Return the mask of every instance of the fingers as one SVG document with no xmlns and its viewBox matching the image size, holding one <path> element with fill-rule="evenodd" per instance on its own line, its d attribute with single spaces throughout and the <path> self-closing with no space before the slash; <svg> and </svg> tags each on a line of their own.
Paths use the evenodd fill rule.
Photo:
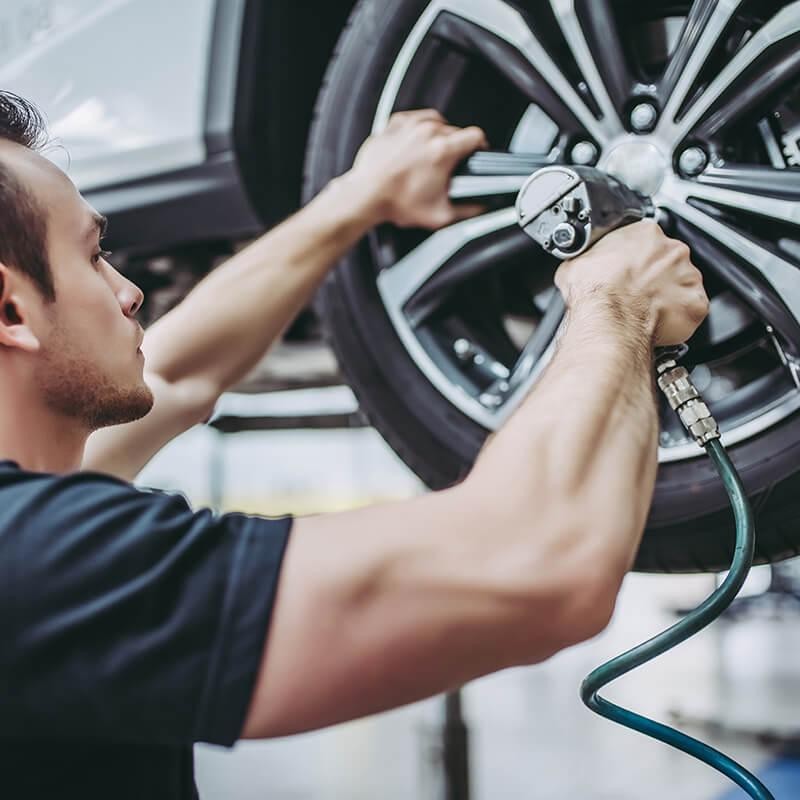
<svg viewBox="0 0 800 800">
<path fill-rule="evenodd" d="M 436 122 L 442 124 L 447 124 L 444 116 L 436 109 L 429 108 L 408 111 L 396 112 L 391 116 L 387 127 L 392 127 L 394 128 L 413 123 L 428 122 Z"/>
<path fill-rule="evenodd" d="M 369 138 L 357 155 L 354 168 L 362 173 L 382 175 L 387 187 L 386 196 L 391 197 L 386 212 L 387 220 L 401 227 L 413 226 L 434 229 L 484 213 L 487 208 L 475 203 L 454 205 L 450 202 L 448 189 L 456 164 L 481 148 L 488 148 L 489 144 L 483 130 L 476 126 L 461 128 L 448 123 L 440 112 L 434 108 L 400 112 L 392 115 L 385 131 Z"/>
<path fill-rule="evenodd" d="M 489 143 L 485 133 L 481 128 L 474 126 L 463 128 L 448 124 L 445 118 L 438 110 L 430 108 L 409 111 L 397 112 L 391 116 L 387 127 L 394 129 L 411 125 L 428 125 L 432 135 L 444 135 L 445 139 L 443 149 L 447 157 L 458 160 L 471 154 L 481 148 L 488 149 Z"/>
<path fill-rule="evenodd" d="M 458 161 L 469 156 L 479 149 L 488 149 L 489 145 L 485 132 L 480 128 L 476 126 L 471 126 L 463 129 L 458 129 L 454 132 L 447 135 L 445 144 L 448 157 L 454 161 Z"/>
</svg>

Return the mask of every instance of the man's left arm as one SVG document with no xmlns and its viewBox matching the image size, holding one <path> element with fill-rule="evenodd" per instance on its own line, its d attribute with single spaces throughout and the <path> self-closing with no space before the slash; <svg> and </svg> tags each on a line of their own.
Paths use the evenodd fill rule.
<svg viewBox="0 0 800 800">
<path fill-rule="evenodd" d="M 450 127 L 435 110 L 396 113 L 383 133 L 366 140 L 351 170 L 333 181 L 302 210 L 240 252 L 200 282 L 184 301 L 148 329 L 142 348 L 146 356 L 145 377 L 156 399 L 152 411 L 139 421 L 99 431 L 89 438 L 83 467 L 132 480 L 153 455 L 178 434 L 207 419 L 220 395 L 244 378 L 312 296 L 332 266 L 375 225 L 385 222 L 407 227 L 438 228 L 479 212 L 478 206 L 454 206 L 447 197 L 450 179 L 456 163 L 488 143 L 481 129 Z"/>
</svg>

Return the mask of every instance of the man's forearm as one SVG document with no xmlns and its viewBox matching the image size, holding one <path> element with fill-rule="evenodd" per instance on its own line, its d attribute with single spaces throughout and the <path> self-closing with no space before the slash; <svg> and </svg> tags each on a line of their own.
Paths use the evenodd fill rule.
<svg viewBox="0 0 800 800">
<path fill-rule="evenodd" d="M 616 558 L 622 575 L 631 565 L 645 523 L 655 481 L 658 425 L 652 367 L 652 331 L 646 320 L 617 308 L 609 297 L 588 298 L 567 316 L 567 327 L 554 360 L 537 387 L 480 456 L 469 479 L 507 503 L 511 509 L 524 509 L 544 480 L 545 495 L 564 504 L 555 511 L 597 529 L 596 543 L 603 559 Z"/>
<path fill-rule="evenodd" d="M 380 221 L 379 210 L 369 194 L 345 176 L 334 181 L 305 208 L 233 257 L 203 280 L 184 301 L 148 330 L 143 348 L 147 357 L 148 369 L 172 384 L 188 378 L 199 387 L 203 382 L 214 397 L 240 380 L 251 370 L 289 323 L 308 302 L 332 265 L 372 227 Z"/>
</svg>

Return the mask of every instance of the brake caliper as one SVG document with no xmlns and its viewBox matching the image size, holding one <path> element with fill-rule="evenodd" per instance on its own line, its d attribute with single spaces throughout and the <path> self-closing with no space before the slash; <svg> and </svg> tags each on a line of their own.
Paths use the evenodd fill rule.
<svg viewBox="0 0 800 800">
<path fill-rule="evenodd" d="M 794 95 L 789 97 L 774 113 L 782 132 L 781 142 L 784 157 L 788 166 L 800 166 L 800 89 Z"/>
</svg>

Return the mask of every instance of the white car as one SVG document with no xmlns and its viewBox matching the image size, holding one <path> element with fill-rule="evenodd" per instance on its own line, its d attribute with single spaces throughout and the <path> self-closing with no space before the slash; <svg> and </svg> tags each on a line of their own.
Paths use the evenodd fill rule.
<svg viewBox="0 0 800 800">
<path fill-rule="evenodd" d="M 552 351 L 553 260 L 516 229 L 513 208 L 514 192 L 539 164 L 591 163 L 604 170 L 639 158 L 655 203 L 670 214 L 673 234 L 689 243 L 713 301 L 709 318 L 689 344 L 694 377 L 715 412 L 740 472 L 757 504 L 759 561 L 775 560 L 800 553 L 800 4 L 795 0 L 381 0 L 315 0 L 4 0 L 0 14 L 0 85 L 38 102 L 71 159 L 70 172 L 90 201 L 111 218 L 111 237 L 146 290 L 165 284 L 180 296 L 187 271 L 201 274 L 218 255 L 283 217 L 350 165 L 363 138 L 383 126 L 393 110 L 435 105 L 454 123 L 484 126 L 494 150 L 478 157 L 452 183 L 453 198 L 479 198 L 488 206 L 485 215 L 433 234 L 380 227 L 347 257 L 325 288 L 320 303 L 323 320 L 343 368 L 371 420 L 405 461 L 432 487 L 452 483 L 467 471 L 488 432 L 500 425 L 521 397 L 505 387 L 532 384 Z M 657 490 L 637 567 L 646 570 L 711 570 L 726 566 L 732 541 L 726 497 L 709 462 L 664 413 Z M 534 358 L 518 358 L 532 335 Z"/>
</svg>

